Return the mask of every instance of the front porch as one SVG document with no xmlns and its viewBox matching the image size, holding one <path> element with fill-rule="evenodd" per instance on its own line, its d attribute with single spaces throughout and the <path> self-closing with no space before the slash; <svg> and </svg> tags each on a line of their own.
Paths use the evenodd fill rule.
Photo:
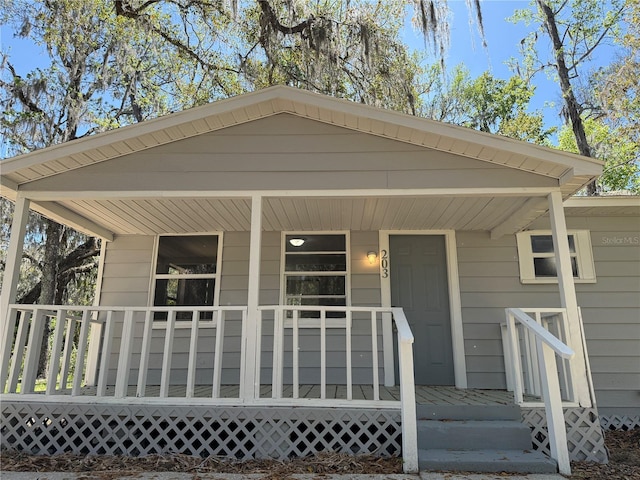
<svg viewBox="0 0 640 480">
<path fill-rule="evenodd" d="M 125 454 L 134 456 L 175 451 L 193 455 L 220 455 L 240 458 L 306 456 L 323 449 L 417 459 L 417 431 L 420 421 L 483 417 L 502 418 L 506 411 L 531 427 L 531 444 L 551 454 L 543 396 L 555 401 L 546 409 L 553 416 L 565 409 L 565 419 L 574 431 L 584 430 L 584 412 L 576 400 L 575 376 L 571 372 L 571 363 L 561 358 L 571 356 L 571 350 L 549 331 L 567 341 L 567 318 L 565 309 L 509 310 L 503 338 L 506 357 L 521 359 L 505 363 L 513 391 L 413 385 L 412 335 L 402 309 L 373 307 L 260 307 L 253 368 L 248 366 L 246 343 L 247 307 L 100 307 L 11 305 L 10 330 L 2 364 L 2 445 L 35 453 Z M 38 380 L 37 368 L 46 322 L 53 328 L 46 377 Z M 559 368 L 536 352 L 536 344 L 561 356 Z M 579 456 L 586 439 L 569 437 L 569 444 L 580 447 L 574 453 Z M 167 319 L 154 324 L 152 320 L 157 314 Z M 189 349 L 176 349 L 181 342 L 189 345 Z M 190 320 L 175 321 L 186 313 Z M 564 428 L 554 434 L 564 436 Z"/>
</svg>

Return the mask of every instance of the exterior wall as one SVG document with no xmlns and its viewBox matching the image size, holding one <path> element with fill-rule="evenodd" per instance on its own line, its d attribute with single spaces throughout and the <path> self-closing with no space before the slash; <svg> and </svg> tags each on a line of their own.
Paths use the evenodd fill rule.
<svg viewBox="0 0 640 480">
<path fill-rule="evenodd" d="M 145 306 L 149 303 L 154 240 L 154 236 L 122 236 L 107 245 L 101 305 Z M 250 232 L 229 232 L 224 234 L 219 306 L 242 306 L 247 304 Z M 351 304 L 355 306 L 380 306 L 380 284 L 377 265 L 371 266 L 366 259 L 366 252 L 377 249 L 378 232 L 351 232 L 350 266 Z M 280 301 L 280 280 L 281 232 L 264 232 L 262 241 L 260 305 L 278 305 Z M 368 316 L 363 319 L 353 318 L 353 383 L 371 383 L 371 358 L 370 321 Z M 237 383 L 239 379 L 241 324 L 239 314 L 228 314 L 225 326 L 224 361 L 222 383 Z M 302 329 L 300 337 L 300 347 L 309 353 L 300 357 L 300 377 L 302 382 L 319 382 L 320 346 L 318 329 Z M 345 341 L 343 329 L 329 329 L 327 335 L 328 361 L 327 382 L 332 383 L 343 383 L 346 379 L 344 349 Z M 188 322 L 178 322 L 174 342 L 172 361 L 172 384 L 184 383 L 187 375 L 190 329 Z M 213 369 L 213 346 L 215 342 L 215 328 L 202 327 L 200 332 L 198 351 L 203 353 L 199 356 L 196 383 L 207 384 L 211 382 Z M 164 339 L 163 322 L 153 331 L 148 384 L 158 384 L 163 357 Z M 263 351 L 261 375 L 265 382 L 271 378 L 273 331 L 273 315 L 266 312 L 262 333 Z M 134 381 L 138 373 L 135 367 L 139 362 L 144 320 L 140 315 L 137 319 L 136 339 L 132 359 L 133 366 L 130 381 Z M 114 340 L 109 383 L 114 383 L 121 335 L 117 333 Z M 291 355 L 285 357 L 285 382 L 291 382 Z M 291 334 L 286 334 L 285 345 L 291 346 Z M 379 366 L 383 364 L 380 353 Z"/>
<path fill-rule="evenodd" d="M 593 284 L 576 283 L 578 303 L 581 308 L 598 407 L 601 414 L 638 415 L 640 411 L 640 247 L 640 223 L 637 218 L 617 217 L 573 217 L 568 209 L 567 223 L 568 229 L 588 229 L 591 235 L 597 282 Z M 535 285 L 520 284 L 516 241 L 514 235 L 491 241 L 488 232 L 457 232 L 460 283 L 469 387 L 506 389 L 499 325 L 504 321 L 504 307 L 560 307 L 560 301 L 557 284 Z M 549 220 L 543 218 L 532 225 L 531 229 L 550 229 Z"/>
<path fill-rule="evenodd" d="M 146 306 L 148 302 L 148 296 L 153 257 L 154 236 L 122 236 L 111 242 L 107 242 L 100 300 L 101 305 L 108 306 L 124 305 L 129 306 Z"/>
<path fill-rule="evenodd" d="M 590 229 L 597 280 L 596 284 L 576 284 L 578 302 L 581 307 L 598 405 L 601 414 L 638 415 L 640 408 L 640 329 L 639 325 L 640 293 L 640 223 L 637 218 L 618 217 L 572 216 L 569 209 L 567 219 L 568 229 Z M 515 235 L 491 240 L 488 232 L 456 232 L 468 382 L 470 388 L 506 389 L 500 328 L 506 307 L 560 307 L 557 284 L 526 285 L 520 284 L 518 258 Z M 148 302 L 154 238 L 149 236 L 124 236 L 109 244 L 106 254 L 102 298 L 102 305 L 144 305 Z M 249 232 L 227 232 L 224 236 L 220 305 L 245 305 L 248 279 Z M 380 306 L 380 282 L 377 270 L 365 261 L 366 251 L 378 249 L 378 232 L 355 232 L 351 233 L 351 304 L 358 306 Z M 260 304 L 277 305 L 280 299 L 280 232 L 264 232 L 263 237 Z M 371 348 L 366 322 L 354 321 L 354 378 L 356 382 L 370 383 Z M 229 353 L 222 381 L 237 381 L 239 361 L 240 323 L 230 321 L 226 330 L 225 352 Z M 342 330 L 329 330 L 328 383 L 343 381 L 344 339 Z M 310 349 L 311 353 L 301 358 L 301 378 L 315 381 L 318 375 L 319 347 L 316 328 L 301 332 L 301 347 Z M 186 377 L 189 329 L 177 330 L 174 356 L 175 382 Z M 263 341 L 268 350 L 262 356 L 263 380 L 270 378 L 272 323 L 268 318 L 263 327 Z M 198 382 L 209 383 L 211 376 L 210 354 L 200 365 Z M 154 351 L 162 352 L 164 332 L 154 329 Z M 201 343 L 203 350 L 211 345 L 215 330 L 202 333 Z M 543 218 L 530 227 L 534 229 L 549 229 L 549 220 Z M 151 365 L 161 365 L 162 355 L 158 353 L 152 356 Z M 156 381 L 159 371 L 151 371 L 149 383 Z M 290 381 L 290 370 L 285 368 L 285 382 Z M 285 365 L 292 360 L 285 356 Z"/>
<path fill-rule="evenodd" d="M 599 216 L 573 217 L 568 209 L 567 226 L 574 229 L 586 229 L 590 231 L 596 272 L 596 284 L 576 284 L 578 303 L 581 307 L 589 356 L 599 413 L 603 415 L 623 415 L 640 416 L 640 217 L 603 217 Z"/>
</svg>

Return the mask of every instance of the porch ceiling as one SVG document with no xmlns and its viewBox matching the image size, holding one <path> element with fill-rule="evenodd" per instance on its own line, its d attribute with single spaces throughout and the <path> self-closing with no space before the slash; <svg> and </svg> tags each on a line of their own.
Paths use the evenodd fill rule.
<svg viewBox="0 0 640 480">
<path fill-rule="evenodd" d="M 263 229 L 267 231 L 298 230 L 422 230 L 428 229 L 492 230 L 530 202 L 528 197 L 488 197 L 426 197 L 328 198 L 265 198 L 263 202 Z M 68 200 L 60 203 L 69 210 L 83 217 L 92 218 L 99 226 L 116 234 L 144 234 L 183 233 L 209 231 L 249 231 L 251 222 L 251 200 L 246 198 L 139 198 L 135 199 Z M 546 200 L 541 198 L 542 205 L 546 205 Z"/>
</svg>

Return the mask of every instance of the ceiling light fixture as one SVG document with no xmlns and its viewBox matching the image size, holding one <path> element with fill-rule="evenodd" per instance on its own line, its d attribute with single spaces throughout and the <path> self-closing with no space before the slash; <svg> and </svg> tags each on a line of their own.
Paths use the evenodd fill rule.
<svg viewBox="0 0 640 480">
<path fill-rule="evenodd" d="M 291 238 L 289 241 L 290 244 L 295 247 L 299 247 L 303 245 L 305 242 L 306 241 L 302 238 Z"/>
</svg>

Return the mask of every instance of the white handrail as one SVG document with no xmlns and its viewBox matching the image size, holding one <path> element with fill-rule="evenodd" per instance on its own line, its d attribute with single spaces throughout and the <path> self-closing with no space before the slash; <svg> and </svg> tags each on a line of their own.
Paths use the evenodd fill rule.
<svg viewBox="0 0 640 480">
<path fill-rule="evenodd" d="M 570 359 L 576 354 L 569 346 L 565 344 L 534 320 L 521 309 L 517 308 L 509 308 L 508 311 L 512 313 L 515 318 L 549 346 L 553 351 L 563 358 Z"/>
<path fill-rule="evenodd" d="M 506 313 L 511 362 L 514 373 L 513 378 L 516 401 L 522 403 L 523 390 L 522 386 L 520 356 L 518 350 L 518 340 L 515 324 L 516 320 L 534 334 L 540 380 L 544 401 L 551 456 L 557 461 L 559 472 L 565 475 L 571 475 L 570 463 L 566 433 L 566 429 L 556 362 L 556 355 L 568 359 L 573 357 L 574 351 L 525 313 L 523 309 L 517 308 L 506 308 Z"/>
<path fill-rule="evenodd" d="M 415 387 L 413 357 L 413 348 L 414 338 L 407 319 L 402 308 L 392 308 L 392 313 L 397 329 L 401 400 L 402 408 L 401 412 L 402 416 L 403 441 L 403 470 L 407 473 L 418 472 L 417 420 L 415 396 Z"/>
</svg>

